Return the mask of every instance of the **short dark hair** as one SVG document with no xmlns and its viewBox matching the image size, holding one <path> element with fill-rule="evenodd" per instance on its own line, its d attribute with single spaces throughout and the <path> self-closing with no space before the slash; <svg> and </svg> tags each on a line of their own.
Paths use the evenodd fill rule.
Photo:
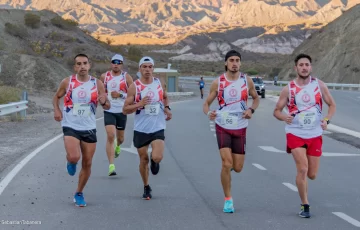
<svg viewBox="0 0 360 230">
<path fill-rule="evenodd" d="M 312 60 L 310 56 L 306 54 L 302 53 L 298 55 L 297 55 L 294 61 L 296 66 L 298 62 L 298 61 L 303 58 L 307 58 L 310 62 L 311 64 L 312 62 Z"/>
<path fill-rule="evenodd" d="M 85 58 L 89 59 L 87 55 L 82 53 L 78 54 L 74 57 L 74 61 L 77 57 L 87 57 Z"/>
<path fill-rule="evenodd" d="M 232 56 L 236 56 L 240 58 L 240 62 L 241 60 L 241 55 L 238 51 L 234 50 L 230 50 L 226 53 L 225 58 L 225 62 L 226 62 L 228 58 Z M 229 70 L 228 69 L 226 65 L 225 66 L 225 71 Z"/>
</svg>

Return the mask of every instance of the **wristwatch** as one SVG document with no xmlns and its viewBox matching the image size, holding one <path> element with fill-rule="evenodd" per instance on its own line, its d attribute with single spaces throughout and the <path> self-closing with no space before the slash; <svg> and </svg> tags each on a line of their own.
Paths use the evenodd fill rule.
<svg viewBox="0 0 360 230">
<path fill-rule="evenodd" d="M 256 111 L 250 107 L 249 109 L 251 110 L 252 114 Z"/>
<path fill-rule="evenodd" d="M 328 123 L 326 124 L 330 124 L 330 120 L 328 118 L 324 118 L 324 120 Z"/>
<path fill-rule="evenodd" d="M 165 106 L 165 108 L 169 108 L 167 109 L 171 110 L 170 106 Z"/>
</svg>

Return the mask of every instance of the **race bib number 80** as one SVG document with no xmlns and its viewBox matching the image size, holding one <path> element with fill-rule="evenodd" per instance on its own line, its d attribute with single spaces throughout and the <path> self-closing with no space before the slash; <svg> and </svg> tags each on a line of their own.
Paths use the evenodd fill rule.
<svg viewBox="0 0 360 230">
<path fill-rule="evenodd" d="M 91 112 L 90 109 L 90 105 L 88 104 L 75 103 L 73 107 L 73 115 L 78 116 L 85 117 L 89 116 Z"/>
<path fill-rule="evenodd" d="M 145 114 L 150 115 L 158 115 L 159 113 L 160 108 L 160 104 L 155 104 L 153 105 L 146 105 L 145 108 Z"/>
<path fill-rule="evenodd" d="M 302 128 L 309 129 L 315 127 L 316 115 L 316 113 L 312 112 L 314 113 L 303 113 L 299 114 L 299 123 Z"/>
</svg>

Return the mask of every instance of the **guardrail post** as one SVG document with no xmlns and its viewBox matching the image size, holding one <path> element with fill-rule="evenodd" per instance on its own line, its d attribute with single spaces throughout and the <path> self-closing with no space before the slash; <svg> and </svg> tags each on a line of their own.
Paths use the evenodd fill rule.
<svg viewBox="0 0 360 230">
<path fill-rule="evenodd" d="M 22 99 L 20 100 L 24 101 L 28 101 L 28 96 L 27 91 L 24 90 L 22 93 Z M 22 118 L 25 118 L 26 116 L 26 109 L 25 109 L 21 111 L 20 114 Z"/>
</svg>

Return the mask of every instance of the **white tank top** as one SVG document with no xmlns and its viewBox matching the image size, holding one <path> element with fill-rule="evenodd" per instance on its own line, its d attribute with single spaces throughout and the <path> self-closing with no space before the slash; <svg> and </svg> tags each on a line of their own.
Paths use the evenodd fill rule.
<svg viewBox="0 0 360 230">
<path fill-rule="evenodd" d="M 301 138 L 305 138 L 305 139 L 317 137 L 322 135 L 323 131 L 321 127 L 322 113 L 322 96 L 319 84 L 317 79 L 310 76 L 310 80 L 309 84 L 301 87 L 297 85 L 295 81 L 291 81 L 288 85 L 289 89 L 289 100 L 287 106 L 289 114 L 296 114 L 291 125 L 286 124 L 285 129 L 286 133 L 290 133 Z"/>
<path fill-rule="evenodd" d="M 123 108 L 125 100 L 127 96 L 127 92 L 128 86 L 126 80 L 126 72 L 122 72 L 119 76 L 112 76 L 111 71 L 107 71 L 106 74 L 104 81 L 105 90 L 107 94 L 111 104 L 110 110 L 104 110 L 111 113 L 122 113 Z M 111 95 L 111 91 L 115 91 L 121 94 L 119 98 L 112 98 Z"/>
<path fill-rule="evenodd" d="M 142 83 L 138 78 L 134 83 L 136 87 L 135 102 L 136 103 L 140 102 L 143 97 L 148 96 L 152 99 L 151 104 L 137 110 L 134 119 L 134 130 L 139 132 L 148 133 L 153 133 L 162 129 L 166 129 L 166 115 L 164 114 L 163 93 L 163 89 L 161 83 L 159 79 L 153 77 L 152 83 L 147 85 Z"/>
<path fill-rule="evenodd" d="M 226 74 L 224 72 L 218 79 L 218 100 L 220 108 L 217 111 L 217 116 L 215 120 L 215 123 L 222 127 L 226 129 L 232 130 L 236 130 L 244 128 L 248 126 L 248 119 L 243 119 L 242 116 L 244 111 L 249 108 L 247 107 L 248 93 L 248 88 L 246 75 L 241 73 L 238 79 L 234 81 L 231 81 L 226 78 Z"/>
<path fill-rule="evenodd" d="M 96 129 L 96 112 L 98 96 L 97 79 L 89 75 L 90 79 L 86 82 L 80 82 L 77 77 L 77 75 L 71 75 L 70 78 L 69 83 L 64 99 L 63 115 L 63 119 L 61 123 L 63 127 L 69 127 L 76 130 L 81 131 Z"/>
</svg>

